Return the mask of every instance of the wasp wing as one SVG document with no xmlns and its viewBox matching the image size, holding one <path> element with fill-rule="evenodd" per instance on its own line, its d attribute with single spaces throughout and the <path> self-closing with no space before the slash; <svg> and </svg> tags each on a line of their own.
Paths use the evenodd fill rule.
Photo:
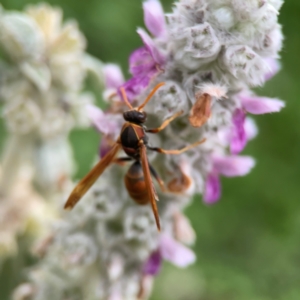
<svg viewBox="0 0 300 300">
<path fill-rule="evenodd" d="M 150 173 L 149 165 L 147 157 L 146 148 L 146 147 L 143 143 L 140 148 L 140 155 L 145 181 L 148 194 L 149 198 L 152 208 L 158 230 L 160 231 L 160 223 L 158 211 L 157 207 L 156 202 L 158 199 L 152 180 Z"/>
<path fill-rule="evenodd" d="M 93 168 L 76 186 L 73 190 L 68 199 L 64 207 L 66 209 L 72 209 L 82 197 L 85 194 L 98 178 L 104 171 L 112 161 L 115 157 L 121 146 L 117 141 L 112 147 L 110 151 L 96 164 Z"/>
</svg>

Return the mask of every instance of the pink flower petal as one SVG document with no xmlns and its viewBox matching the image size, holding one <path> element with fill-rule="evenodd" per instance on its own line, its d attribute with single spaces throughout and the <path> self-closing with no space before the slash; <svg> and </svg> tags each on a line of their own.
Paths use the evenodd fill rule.
<svg viewBox="0 0 300 300">
<path fill-rule="evenodd" d="M 143 74 L 146 74 L 150 72 L 154 69 L 155 69 L 155 61 L 146 47 L 141 47 L 132 52 L 132 53 L 129 58 L 130 73 L 134 76 L 139 77 Z"/>
<path fill-rule="evenodd" d="M 171 236 L 165 234 L 161 234 L 160 241 L 160 251 L 162 258 L 170 262 L 179 267 L 185 267 L 195 262 L 196 258 L 196 257 L 193 251 L 174 240 Z"/>
<path fill-rule="evenodd" d="M 143 273 L 145 274 L 154 276 L 158 274 L 160 271 L 162 264 L 162 257 L 160 251 L 154 251 L 145 263 L 143 267 Z"/>
<path fill-rule="evenodd" d="M 149 84 L 153 77 L 160 72 L 160 66 L 162 69 L 165 62 L 165 58 L 160 52 L 151 38 L 143 29 L 138 29 L 138 33 L 141 37 L 145 46 L 137 49 L 131 54 L 129 59 L 130 71 L 133 77 L 123 84 L 127 96 L 130 102 L 143 91 Z M 118 92 L 121 97 L 120 90 L 119 88 Z"/>
<path fill-rule="evenodd" d="M 154 69 L 145 74 L 140 74 L 139 76 L 135 76 L 128 80 L 123 86 L 126 92 L 127 97 L 130 102 L 134 100 L 136 96 L 140 95 L 143 90 L 148 86 L 152 78 L 157 72 L 158 71 Z M 119 95 L 121 96 L 120 90 L 118 90 Z"/>
<path fill-rule="evenodd" d="M 265 75 L 265 80 L 267 81 L 269 80 L 280 70 L 281 66 L 278 60 L 277 60 L 273 58 L 266 58 L 265 60 L 268 70 L 268 71 Z"/>
<path fill-rule="evenodd" d="M 144 15 L 144 21 L 147 28 L 153 35 L 157 37 L 162 36 L 166 33 L 166 25 L 164 16 L 164 12 L 162 6 L 160 2 L 156 0 L 148 0 L 143 3 Z"/>
<path fill-rule="evenodd" d="M 238 96 L 240 101 L 243 107 L 247 112 L 254 114 L 262 114 L 275 112 L 279 112 L 285 105 L 285 103 L 281 100 L 264 97 L 259 97 L 254 95 L 250 95 L 242 94 Z"/>
<path fill-rule="evenodd" d="M 246 137 L 248 141 L 254 139 L 256 137 L 258 133 L 258 129 L 255 122 L 252 118 L 248 117 L 247 117 L 245 121 L 245 125 L 244 125 L 246 136 Z"/>
<path fill-rule="evenodd" d="M 232 154 L 237 154 L 241 152 L 244 148 L 247 142 L 246 132 L 245 131 L 245 127 L 244 127 L 246 115 L 243 109 L 236 109 L 233 115 L 233 119 L 232 120 L 233 124 L 232 133 L 230 141 L 230 150 Z"/>
<path fill-rule="evenodd" d="M 213 159 L 214 169 L 219 173 L 227 177 L 242 176 L 248 174 L 255 164 L 255 160 L 251 157 L 247 156 L 214 156 Z"/>
<path fill-rule="evenodd" d="M 96 126 L 95 123 L 104 116 L 104 112 L 99 108 L 91 104 L 88 104 L 86 107 L 86 108 L 88 115 L 89 119 L 90 119 L 94 126 Z"/>
<path fill-rule="evenodd" d="M 147 33 L 146 31 L 140 28 L 137 31 L 137 32 L 140 36 L 145 46 L 153 58 L 153 59 L 157 65 L 163 65 L 165 62 L 165 57 L 162 55 L 152 39 Z"/>
<path fill-rule="evenodd" d="M 205 190 L 203 198 L 203 201 L 208 204 L 212 204 L 219 200 L 219 199 L 221 195 L 221 185 L 220 180 L 218 174 L 214 173 L 212 173 L 207 176 L 205 184 Z"/>
<path fill-rule="evenodd" d="M 124 122 L 122 115 L 118 114 L 109 114 L 104 113 L 101 109 L 93 105 L 87 105 L 86 109 L 89 117 L 93 125 L 95 126 L 98 131 L 106 135 L 110 135 L 113 139 L 117 138 L 118 135 L 120 131 L 121 127 Z"/>
<path fill-rule="evenodd" d="M 114 88 L 116 89 L 124 83 L 124 79 L 123 74 L 119 66 L 115 64 L 106 64 L 103 69 L 104 73 L 105 80 L 105 84 L 106 88 Z"/>
</svg>

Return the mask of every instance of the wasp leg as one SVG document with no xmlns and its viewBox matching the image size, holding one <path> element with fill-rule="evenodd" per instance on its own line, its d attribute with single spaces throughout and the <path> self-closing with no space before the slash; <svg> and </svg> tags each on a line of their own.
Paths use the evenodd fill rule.
<svg viewBox="0 0 300 300">
<path fill-rule="evenodd" d="M 184 111 L 179 111 L 181 112 L 178 112 L 169 118 L 164 121 L 160 127 L 152 129 L 146 129 L 145 131 L 149 133 L 157 133 L 161 131 L 171 122 L 176 118 L 182 114 L 183 112 Z"/>
<path fill-rule="evenodd" d="M 170 154 L 177 155 L 182 153 L 197 146 L 198 145 L 203 143 L 207 139 L 202 139 L 202 140 L 192 144 L 180 149 L 169 150 L 161 149 L 163 148 L 153 147 L 147 146 L 148 149 L 154 151 L 161 153 L 168 154 Z"/>
<path fill-rule="evenodd" d="M 166 190 L 163 180 L 162 180 L 154 168 L 149 164 L 150 171 L 153 177 L 155 178 L 159 185 L 162 191 L 165 192 Z"/>
<path fill-rule="evenodd" d="M 120 89 L 122 96 L 123 99 L 125 103 L 129 108 L 131 111 L 133 108 L 129 101 L 128 100 L 125 89 L 123 88 L 125 87 L 121 87 Z"/>
<path fill-rule="evenodd" d="M 139 111 L 146 105 L 156 92 L 161 86 L 165 85 L 165 82 L 160 82 L 162 83 L 158 83 L 153 89 L 144 101 L 137 109 Z"/>
</svg>

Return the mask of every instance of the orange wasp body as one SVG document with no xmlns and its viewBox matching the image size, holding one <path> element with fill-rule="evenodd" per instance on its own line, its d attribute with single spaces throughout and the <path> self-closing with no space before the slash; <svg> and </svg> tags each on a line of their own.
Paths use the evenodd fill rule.
<svg viewBox="0 0 300 300">
<path fill-rule="evenodd" d="M 163 191 L 164 189 L 164 184 L 154 169 L 149 163 L 147 157 L 147 149 L 161 153 L 170 154 L 179 154 L 205 141 L 203 140 L 178 150 L 166 150 L 159 148 L 150 147 L 148 144 L 148 138 L 147 133 L 157 133 L 164 129 L 169 123 L 181 114 L 181 111 L 163 122 L 159 128 L 152 129 L 148 129 L 142 124 L 147 120 L 147 115 L 142 109 L 151 98 L 158 88 L 165 84 L 160 82 L 152 91 L 146 99 L 143 104 L 136 108 L 133 108 L 127 99 L 125 92 L 123 88 L 121 90 L 125 103 L 129 106 L 129 110 L 124 112 L 123 116 L 126 122 L 123 126 L 119 137 L 110 150 L 76 186 L 69 197 L 65 205 L 65 209 L 72 209 L 81 198 L 95 182 L 108 166 L 111 162 L 121 162 L 135 160 L 125 176 L 124 181 L 129 194 L 135 202 L 142 205 L 150 203 L 152 207 L 153 212 L 158 230 L 160 230 L 160 222 L 156 202 L 158 198 L 151 178 L 151 174 L 156 179 Z M 127 156 L 115 159 L 118 152 L 122 147 Z"/>
</svg>

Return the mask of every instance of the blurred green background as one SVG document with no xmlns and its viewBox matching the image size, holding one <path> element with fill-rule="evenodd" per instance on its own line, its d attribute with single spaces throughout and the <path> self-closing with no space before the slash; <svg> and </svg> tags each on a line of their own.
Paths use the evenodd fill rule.
<svg viewBox="0 0 300 300">
<path fill-rule="evenodd" d="M 186 211 L 197 233 L 197 241 L 194 247 L 198 259 L 195 265 L 185 270 L 180 270 L 166 263 L 156 282 L 152 299 L 227 300 L 300 300 L 300 106 L 298 98 L 300 94 L 300 0 L 288 0 L 283 6 L 280 17 L 285 37 L 284 47 L 282 51 L 282 71 L 262 88 L 257 90 L 259 94 L 280 98 L 286 101 L 287 106 L 281 113 L 256 117 L 260 132 L 258 137 L 250 143 L 244 153 L 254 156 L 257 160 L 257 167 L 246 177 L 229 179 L 223 178 L 223 197 L 219 203 L 210 207 L 205 206 L 198 197 Z M 88 52 L 106 62 L 114 62 L 120 64 L 126 73 L 128 68 L 127 59 L 132 50 L 140 46 L 141 42 L 135 31 L 138 26 L 143 26 L 143 16 L 140 0 L 55 0 L 47 2 L 63 7 L 65 18 L 75 18 L 88 40 Z M 91 130 L 72 132 L 71 138 L 78 163 L 78 178 L 88 171 L 98 147 L 99 137 L 97 133 Z M 21 272 L 17 278 L 9 278 L 10 268 L 17 268 L 18 262 L 8 262 L 0 279 L 0 300 L 8 299 L 8 291 L 23 277 Z M 1 0 L 4 9 L 22 9 L 25 5 L 40 1 L 14 0 Z M 5 135 L 4 127 L 0 124 L 0 148 L 2 148 Z M 168 12 L 171 8 L 172 0 L 162 0 L 163 5 Z"/>
</svg>

